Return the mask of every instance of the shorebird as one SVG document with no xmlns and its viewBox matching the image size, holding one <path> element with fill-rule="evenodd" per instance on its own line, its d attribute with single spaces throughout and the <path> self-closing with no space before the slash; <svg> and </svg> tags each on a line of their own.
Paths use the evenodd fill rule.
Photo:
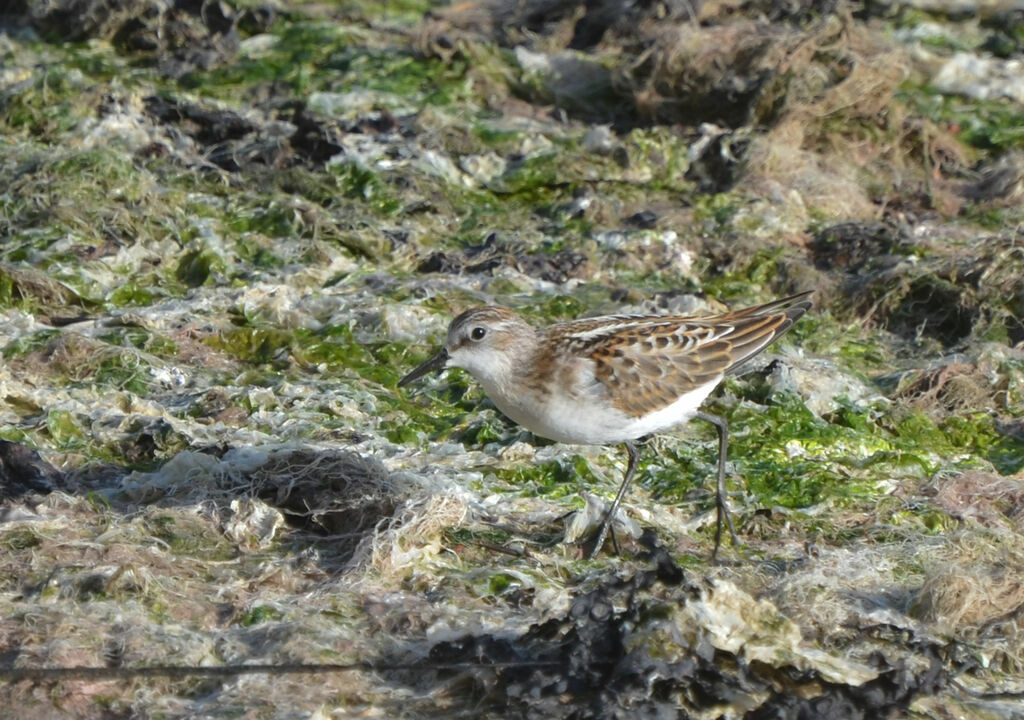
<svg viewBox="0 0 1024 720">
<path fill-rule="evenodd" d="M 628 468 L 614 501 L 593 540 L 592 557 L 600 551 L 621 502 L 635 474 L 638 458 L 636 440 L 697 418 L 714 425 L 718 430 L 719 449 L 716 497 L 717 520 L 713 558 L 717 556 L 724 524 L 728 525 L 733 545 L 738 543 L 726 502 L 725 473 L 729 428 L 723 418 L 700 411 L 700 406 L 726 375 L 732 373 L 782 335 L 811 307 L 808 291 L 764 304 L 728 313 L 701 317 L 665 315 L 615 315 L 580 319 L 535 329 L 509 309 L 493 306 L 470 308 L 452 320 L 442 349 L 402 378 L 397 385 L 403 387 L 427 374 L 454 367 L 466 370 L 482 385 L 486 394 L 504 414 L 536 435 L 560 442 L 582 444 L 623 444 L 628 454 Z"/>
</svg>

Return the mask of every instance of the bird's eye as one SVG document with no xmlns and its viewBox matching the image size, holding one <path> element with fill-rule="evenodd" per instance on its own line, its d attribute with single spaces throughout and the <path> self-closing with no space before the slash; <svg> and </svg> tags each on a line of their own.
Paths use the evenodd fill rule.
<svg viewBox="0 0 1024 720">
<path fill-rule="evenodd" d="M 471 332 L 471 338 L 475 341 L 481 340 L 485 337 L 486 333 L 486 328 L 477 326 Z"/>
</svg>

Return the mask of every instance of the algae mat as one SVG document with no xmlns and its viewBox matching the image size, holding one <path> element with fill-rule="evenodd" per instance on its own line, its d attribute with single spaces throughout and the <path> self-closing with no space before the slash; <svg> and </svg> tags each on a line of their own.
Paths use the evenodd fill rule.
<svg viewBox="0 0 1024 720">
<path fill-rule="evenodd" d="M 23 718 L 666 717 L 1020 717 L 1022 702 L 1024 575 L 1024 250 L 1024 114 L 1017 84 L 1024 30 L 1013 6 L 680 3 L 195 3 L 15 2 L 0 19 L 0 665 L 5 703 Z M 610 501 L 626 460 L 620 449 L 548 444 L 504 419 L 467 375 L 453 371 L 407 394 L 394 385 L 437 345 L 451 316 L 476 303 L 506 304 L 536 324 L 601 313 L 720 311 L 812 289 L 816 308 L 744 375 L 726 381 L 706 406 L 730 422 L 729 492 L 741 542 L 713 566 L 715 432 L 699 423 L 647 442 L 616 536 L 622 551 L 585 561 L 572 540 Z"/>
</svg>

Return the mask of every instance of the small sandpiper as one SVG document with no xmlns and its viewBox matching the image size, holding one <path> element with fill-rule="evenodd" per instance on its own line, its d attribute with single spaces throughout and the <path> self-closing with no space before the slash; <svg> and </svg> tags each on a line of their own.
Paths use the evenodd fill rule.
<svg viewBox="0 0 1024 720">
<path fill-rule="evenodd" d="M 699 411 L 699 407 L 726 375 L 732 373 L 788 330 L 811 306 L 808 291 L 754 307 L 706 317 L 616 315 L 579 319 L 536 330 L 507 308 L 487 306 L 466 310 L 450 323 L 444 348 L 399 381 L 400 388 L 431 372 L 458 366 L 474 376 L 490 399 L 505 415 L 535 434 L 559 442 L 581 444 L 624 444 L 629 460 L 623 483 L 594 540 L 591 558 L 598 553 L 607 536 L 613 518 L 635 474 L 638 457 L 635 441 L 697 418 L 715 425 L 720 436 L 716 498 L 717 520 L 713 558 L 717 557 L 724 519 L 735 546 L 738 542 L 726 503 L 725 478 L 728 433 L 725 419 Z"/>
</svg>

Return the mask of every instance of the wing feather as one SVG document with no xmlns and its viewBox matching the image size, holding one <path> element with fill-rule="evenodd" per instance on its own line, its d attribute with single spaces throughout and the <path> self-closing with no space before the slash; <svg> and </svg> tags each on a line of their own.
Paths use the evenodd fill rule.
<svg viewBox="0 0 1024 720">
<path fill-rule="evenodd" d="M 612 316 L 579 320 L 554 326 L 550 330 L 561 343 L 564 352 L 593 361 L 595 378 L 603 385 L 613 405 L 630 416 L 639 417 L 669 406 L 686 393 L 711 383 L 718 383 L 727 374 L 734 371 L 788 330 L 810 307 L 809 293 L 803 293 L 766 304 L 710 317 L 698 318 L 671 316 Z"/>
</svg>

